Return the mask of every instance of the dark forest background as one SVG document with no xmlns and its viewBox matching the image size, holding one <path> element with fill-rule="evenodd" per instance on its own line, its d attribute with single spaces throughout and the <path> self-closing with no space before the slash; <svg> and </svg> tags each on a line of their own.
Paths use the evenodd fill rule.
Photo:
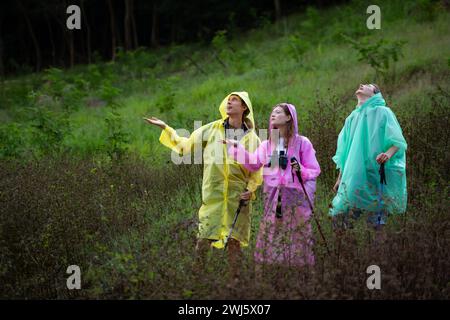
<svg viewBox="0 0 450 320">
<path fill-rule="evenodd" d="M 65 67 L 108 59 L 114 60 L 119 50 L 129 51 L 141 47 L 152 48 L 190 42 L 208 42 L 218 30 L 225 29 L 230 33 L 237 33 L 277 21 L 282 17 L 302 10 L 311 5 L 321 8 L 344 1 L 323 0 L 319 1 L 305 0 L 284 1 L 280 0 L 252 0 L 248 1 L 232 0 L 212 0 L 208 1 L 194 0 L 187 1 L 171 0 L 75 0 L 71 1 L 61 0 L 40 1 L 36 0 L 8 0 L 0 2 L 0 76 L 38 71 L 50 66 Z M 66 12 L 68 5 L 78 5 L 81 10 L 81 30 L 69 30 L 66 26 L 66 21 L 69 16 Z"/>
</svg>

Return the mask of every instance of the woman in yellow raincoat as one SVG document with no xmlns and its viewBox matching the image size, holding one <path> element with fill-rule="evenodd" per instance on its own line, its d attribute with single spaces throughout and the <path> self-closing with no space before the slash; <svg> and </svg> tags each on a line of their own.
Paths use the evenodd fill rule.
<svg viewBox="0 0 450 320">
<path fill-rule="evenodd" d="M 203 164 L 202 203 L 199 213 L 199 227 L 197 248 L 211 244 L 217 248 L 224 248 L 225 242 L 231 227 L 240 200 L 254 200 L 257 187 L 262 183 L 262 171 L 251 172 L 228 156 L 226 146 L 220 142 L 225 138 L 235 138 L 250 152 L 254 152 L 261 142 L 255 132 L 255 124 L 253 114 L 252 105 L 247 92 L 233 92 L 224 98 L 219 108 L 221 119 L 207 124 L 197 129 L 187 138 L 178 136 L 175 130 L 156 118 L 145 118 L 148 123 L 158 126 L 163 129 L 160 138 L 161 143 L 181 155 L 185 155 L 198 148 L 203 149 Z M 247 246 L 249 241 L 251 220 L 251 202 L 242 208 L 228 243 L 230 263 L 235 264 L 241 246 Z"/>
</svg>

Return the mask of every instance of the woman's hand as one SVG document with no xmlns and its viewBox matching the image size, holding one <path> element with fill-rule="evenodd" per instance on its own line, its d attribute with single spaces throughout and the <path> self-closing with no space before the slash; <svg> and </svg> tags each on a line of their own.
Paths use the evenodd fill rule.
<svg viewBox="0 0 450 320">
<path fill-rule="evenodd" d="M 142 118 L 147 121 L 150 124 L 160 127 L 161 129 L 165 129 L 167 125 L 166 124 L 165 122 L 155 117 L 145 118 L 146 117 Z"/>
<path fill-rule="evenodd" d="M 386 162 L 390 159 L 390 157 L 388 153 L 380 153 L 376 158 L 376 160 L 378 164 L 382 164 Z"/>
<path fill-rule="evenodd" d="M 379 154 L 376 158 L 376 160 L 378 164 L 382 164 L 386 162 L 395 155 L 395 153 L 400 149 L 396 146 L 391 146 L 386 152 L 382 153 Z"/>
<path fill-rule="evenodd" d="M 224 144 L 232 145 L 236 147 L 239 143 L 239 141 L 231 139 L 223 139 L 220 141 Z"/>
<path fill-rule="evenodd" d="M 291 162 L 292 169 L 296 174 L 297 172 L 301 173 L 301 169 L 299 164 L 296 160 L 295 162 Z"/>
</svg>

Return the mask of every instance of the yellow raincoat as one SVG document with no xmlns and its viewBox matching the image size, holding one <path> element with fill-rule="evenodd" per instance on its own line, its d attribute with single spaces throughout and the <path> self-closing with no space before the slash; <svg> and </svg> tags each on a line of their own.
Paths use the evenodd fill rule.
<svg viewBox="0 0 450 320">
<path fill-rule="evenodd" d="M 202 203 L 199 213 L 199 228 L 198 237 L 214 240 L 213 246 L 217 248 L 224 248 L 224 239 L 228 236 L 240 199 L 240 194 L 244 192 L 246 188 L 252 192 L 252 200 L 255 200 L 255 191 L 262 182 L 262 170 L 255 172 L 250 172 L 232 158 L 228 158 L 227 146 L 220 141 L 225 138 L 224 122 L 227 118 L 226 109 L 228 98 L 232 95 L 237 95 L 245 102 L 249 110 L 245 123 L 248 129 L 239 141 L 249 152 L 254 152 L 261 142 L 255 132 L 255 125 L 253 115 L 252 105 L 247 92 L 232 92 L 222 102 L 219 108 L 221 119 L 207 124 L 197 129 L 187 138 L 178 136 L 174 129 L 167 126 L 162 132 L 159 140 L 164 145 L 181 155 L 189 154 L 192 149 L 201 148 L 203 152 L 203 165 Z M 251 220 L 251 201 L 247 206 L 242 208 L 231 237 L 239 241 L 242 246 L 247 246 L 249 241 Z"/>
</svg>

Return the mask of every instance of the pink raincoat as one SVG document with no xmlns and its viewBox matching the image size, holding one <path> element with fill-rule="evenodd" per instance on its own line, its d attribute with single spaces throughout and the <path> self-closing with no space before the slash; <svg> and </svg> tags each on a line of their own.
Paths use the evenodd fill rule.
<svg viewBox="0 0 450 320">
<path fill-rule="evenodd" d="M 264 215 L 261 222 L 256 245 L 255 259 L 257 263 L 281 264 L 291 266 L 314 265 L 314 255 L 312 249 L 312 230 L 310 222 L 311 211 L 300 184 L 290 164 L 291 158 L 295 157 L 300 164 L 302 177 L 307 193 L 313 203 L 316 186 L 316 179 L 320 172 L 320 168 L 315 155 L 315 151 L 309 139 L 298 134 L 297 115 L 295 106 L 288 104 L 289 109 L 294 123 L 294 137 L 290 139 L 287 151 L 288 165 L 285 171 L 278 166 L 278 161 L 274 161 L 271 156 L 276 149 L 275 144 L 270 140 L 263 141 L 254 153 L 248 153 L 242 145 L 230 146 L 227 152 L 250 171 L 255 171 L 264 166 L 263 172 L 264 178 Z M 281 192 L 281 207 L 282 217 L 278 218 L 275 213 L 280 192 Z M 269 138 L 271 136 L 272 125 L 269 121 Z"/>
</svg>

